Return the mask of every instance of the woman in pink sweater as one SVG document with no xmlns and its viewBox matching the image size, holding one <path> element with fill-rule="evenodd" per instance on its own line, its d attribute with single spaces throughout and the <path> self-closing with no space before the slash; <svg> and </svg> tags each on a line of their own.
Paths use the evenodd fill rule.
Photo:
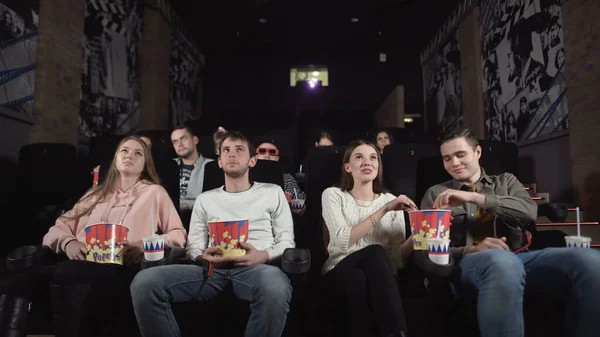
<svg viewBox="0 0 600 337">
<path fill-rule="evenodd" d="M 65 254 L 69 260 L 60 263 L 54 272 L 51 289 L 59 300 L 60 304 L 53 308 L 57 335 L 66 336 L 83 336 L 95 329 L 111 329 L 130 336 L 135 334 L 135 322 L 129 292 L 129 284 L 139 269 L 139 262 L 142 256 L 142 238 L 153 234 L 152 229 L 150 212 L 153 211 L 159 233 L 164 235 L 166 245 L 170 247 L 184 247 L 186 240 L 186 233 L 179 216 L 166 190 L 160 186 L 149 147 L 139 137 L 126 137 L 119 144 L 104 183 L 91 188 L 77 203 L 72 210 L 61 216 L 43 239 L 43 244 L 49 247 L 58 254 Z M 129 229 L 127 240 L 121 243 L 125 245 L 123 252 L 124 265 L 102 264 L 86 261 L 85 228 L 90 225 L 105 222 L 123 225 Z"/>
<path fill-rule="evenodd" d="M 93 224 L 105 222 L 123 225 L 128 228 L 128 245 L 124 258 L 126 262 L 138 262 L 142 255 L 142 238 L 152 235 L 150 210 L 154 212 L 156 227 L 165 237 L 165 244 L 171 247 L 184 247 L 186 240 L 186 232 L 167 192 L 159 183 L 149 148 L 142 140 L 136 137 L 127 137 L 120 142 L 106 179 L 103 183 L 90 189 L 77 203 L 72 210 L 60 217 L 44 237 L 43 243 L 57 253 L 65 253 L 70 260 L 85 260 L 86 251 L 85 240 L 85 228 Z"/>
</svg>

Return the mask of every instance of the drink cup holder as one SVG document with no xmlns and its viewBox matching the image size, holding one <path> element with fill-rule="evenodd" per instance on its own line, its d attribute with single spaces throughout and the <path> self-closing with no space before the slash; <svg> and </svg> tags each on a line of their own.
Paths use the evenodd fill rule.
<svg viewBox="0 0 600 337">
<path fill-rule="evenodd" d="M 164 256 L 162 259 L 154 261 L 148 261 L 143 256 L 141 263 L 141 269 L 147 269 L 152 267 L 168 265 L 175 264 L 181 259 L 185 256 L 185 248 L 175 248 L 165 247 Z"/>
</svg>

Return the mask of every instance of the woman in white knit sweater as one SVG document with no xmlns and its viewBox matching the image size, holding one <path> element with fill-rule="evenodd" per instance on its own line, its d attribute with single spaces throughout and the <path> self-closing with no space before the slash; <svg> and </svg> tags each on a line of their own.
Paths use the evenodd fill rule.
<svg viewBox="0 0 600 337">
<path fill-rule="evenodd" d="M 401 297 L 394 274 L 397 268 L 402 268 L 405 259 L 412 251 L 412 239 L 406 240 L 405 225 L 403 210 L 417 210 L 416 204 L 403 194 L 397 197 L 385 192 L 381 180 L 382 175 L 381 156 L 374 143 L 359 140 L 351 143 L 345 151 L 340 187 L 332 187 L 325 190 L 322 195 L 323 217 L 329 232 L 328 258 L 323 267 L 325 286 L 329 294 L 333 295 L 346 311 L 345 323 L 347 331 L 342 334 L 348 336 L 369 336 L 373 326 L 380 332 L 381 336 L 407 336 L 407 331 Z"/>
</svg>

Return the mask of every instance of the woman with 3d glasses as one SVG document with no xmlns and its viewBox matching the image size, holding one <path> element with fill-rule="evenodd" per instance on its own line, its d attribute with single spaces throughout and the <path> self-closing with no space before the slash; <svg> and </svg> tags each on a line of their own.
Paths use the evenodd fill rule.
<svg viewBox="0 0 600 337">
<path fill-rule="evenodd" d="M 296 181 L 292 175 L 288 173 L 284 173 L 284 191 L 288 200 L 297 199 L 302 200 L 306 200 L 306 194 L 301 190 Z M 280 152 L 276 145 L 270 142 L 262 142 L 256 149 L 256 153 L 257 159 L 262 160 L 280 161 Z M 294 211 L 296 213 L 298 213 L 302 210 Z"/>
</svg>

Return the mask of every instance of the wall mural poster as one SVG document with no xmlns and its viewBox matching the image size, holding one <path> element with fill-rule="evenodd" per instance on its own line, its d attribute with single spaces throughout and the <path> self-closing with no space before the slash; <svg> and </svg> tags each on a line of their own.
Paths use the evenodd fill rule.
<svg viewBox="0 0 600 337">
<path fill-rule="evenodd" d="M 188 120 L 194 120 L 199 118 L 197 106 L 201 104 L 200 97 L 205 58 L 194 44 L 189 41 L 184 35 L 177 31 L 173 31 L 172 36 L 170 70 L 170 89 L 169 110 L 171 127 L 182 124 Z"/>
<path fill-rule="evenodd" d="M 461 127 L 463 122 L 462 93 L 460 55 L 458 35 L 458 30 L 456 30 L 444 45 L 423 64 L 424 91 L 425 97 L 425 105 L 428 128 L 432 133 L 445 133 L 454 128 Z"/>
<path fill-rule="evenodd" d="M 141 41 L 143 9 L 143 3 L 136 0 L 86 0 L 85 15 L 85 35 L 84 62 L 82 78 L 82 90 L 80 120 L 80 131 L 82 136 L 89 138 L 107 134 L 116 135 L 127 134 L 139 127 L 140 86 L 139 80 L 140 76 L 138 48 Z"/>
<path fill-rule="evenodd" d="M 488 139 L 516 143 L 520 141 L 539 137 L 568 127 L 566 89 L 566 82 L 563 75 L 564 67 L 564 46 L 560 0 L 486 0 L 481 2 L 483 71 L 484 101 L 486 131 Z"/>
<path fill-rule="evenodd" d="M 27 115 L 33 116 L 33 104 L 36 60 L 37 44 L 37 34 L 39 18 L 39 0 L 24 1 L 20 0 L 4 0 L 0 5 L 0 105 Z"/>
</svg>

